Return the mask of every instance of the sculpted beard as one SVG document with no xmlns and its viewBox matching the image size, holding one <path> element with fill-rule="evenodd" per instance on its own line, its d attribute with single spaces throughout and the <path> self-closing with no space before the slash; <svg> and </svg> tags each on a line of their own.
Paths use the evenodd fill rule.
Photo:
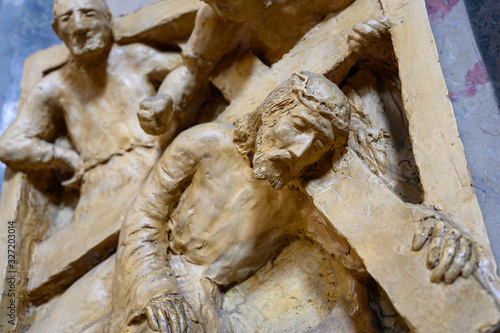
<svg viewBox="0 0 500 333">
<path fill-rule="evenodd" d="M 81 34 L 75 34 L 72 38 L 70 42 L 71 51 L 73 55 L 77 56 L 92 55 L 101 53 L 107 46 L 111 36 L 111 30 L 108 26 L 107 28 L 97 32 L 89 31 L 85 32 Z"/>
<path fill-rule="evenodd" d="M 296 158 L 288 150 L 279 150 L 266 154 L 259 150 L 256 150 L 253 161 L 253 172 L 255 177 L 259 179 L 267 179 L 275 191 L 284 187 L 288 182 L 296 177 L 296 172 L 293 171 L 293 166 L 296 162 Z"/>
</svg>

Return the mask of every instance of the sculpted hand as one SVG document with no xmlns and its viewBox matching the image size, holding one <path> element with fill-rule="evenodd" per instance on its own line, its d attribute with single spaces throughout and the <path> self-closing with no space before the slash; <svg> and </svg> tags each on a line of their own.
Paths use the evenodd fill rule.
<svg viewBox="0 0 500 333">
<path fill-rule="evenodd" d="M 471 240 L 457 229 L 453 227 L 441 220 L 431 217 L 422 221 L 419 228 L 414 235 L 412 246 L 412 251 L 419 251 L 423 246 L 427 239 L 431 238 L 429 249 L 427 256 L 427 268 L 432 269 L 431 282 L 438 283 L 444 279 L 447 284 L 452 284 L 460 275 L 467 277 L 473 272 L 477 264 L 477 256 L 476 251 Z"/>
<path fill-rule="evenodd" d="M 64 188 L 68 190 L 75 190 L 79 188 L 84 172 L 83 168 L 78 168 L 75 172 L 71 178 L 67 180 L 62 181 L 61 183 Z"/>
<path fill-rule="evenodd" d="M 84 173 L 83 168 L 83 163 L 82 159 L 78 153 L 74 150 L 62 147 L 54 147 L 54 167 L 60 174 L 62 178 L 61 182 L 64 187 L 69 188 L 77 188 Z"/>
<path fill-rule="evenodd" d="M 351 48 L 356 52 L 366 49 L 372 48 L 376 48 L 379 43 L 382 37 L 388 35 L 389 30 L 392 24 L 388 18 L 384 17 L 377 19 L 371 19 L 364 22 L 354 25 L 352 29 L 348 35 L 348 43 Z"/>
<path fill-rule="evenodd" d="M 173 110 L 173 100 L 169 95 L 159 94 L 155 96 L 146 98 L 141 102 L 138 114 L 139 121 L 141 126 L 146 133 L 153 135 L 160 135 L 166 132 L 171 121 L 171 117 Z"/>
<path fill-rule="evenodd" d="M 188 302 L 179 294 L 167 294 L 158 296 L 150 300 L 146 306 L 145 309 L 149 326 L 154 331 L 159 331 L 163 333 L 187 333 L 188 325 L 188 318 L 195 323 L 199 322 L 198 318 Z"/>
</svg>

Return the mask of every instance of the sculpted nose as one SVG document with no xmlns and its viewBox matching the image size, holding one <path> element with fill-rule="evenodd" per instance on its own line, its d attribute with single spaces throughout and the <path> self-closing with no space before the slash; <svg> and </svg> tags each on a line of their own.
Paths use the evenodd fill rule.
<svg viewBox="0 0 500 333">
<path fill-rule="evenodd" d="M 298 158 L 300 158 L 306 154 L 308 152 L 314 141 L 314 136 L 312 135 L 303 135 L 305 136 L 301 136 L 299 141 L 288 149 L 288 150 Z"/>
<path fill-rule="evenodd" d="M 81 14 L 77 13 L 74 16 L 74 26 L 75 32 L 80 33 L 82 33 L 86 31 L 86 26 Z"/>
</svg>

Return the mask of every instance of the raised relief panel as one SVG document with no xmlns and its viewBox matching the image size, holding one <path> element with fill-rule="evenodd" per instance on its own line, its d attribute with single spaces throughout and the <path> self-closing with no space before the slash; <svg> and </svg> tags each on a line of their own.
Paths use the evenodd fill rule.
<svg viewBox="0 0 500 333">
<path fill-rule="evenodd" d="M 499 280 L 438 61 L 423 2 L 399 0 L 318 0 L 314 2 L 265 0 L 165 0 L 146 6 L 134 13 L 113 19 L 103 0 L 55 0 L 54 29 L 65 44 L 35 53 L 26 63 L 18 117 L 0 139 L 0 159 L 9 166 L 0 201 L 2 223 L 16 221 L 18 254 L 15 298 L 9 295 L 10 282 L 4 283 L 1 306 L 7 308 L 13 302 L 18 315 L 13 326 L 3 314 L 0 323 L 5 332 L 333 332 L 493 332 L 500 327 Z M 9 257 L 0 257 L 1 277 L 9 278 Z"/>
</svg>

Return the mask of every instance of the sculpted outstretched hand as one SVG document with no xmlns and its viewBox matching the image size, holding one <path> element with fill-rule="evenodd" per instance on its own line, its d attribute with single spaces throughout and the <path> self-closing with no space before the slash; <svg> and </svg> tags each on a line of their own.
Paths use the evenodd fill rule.
<svg viewBox="0 0 500 333">
<path fill-rule="evenodd" d="M 153 135 L 160 135 L 166 132 L 171 122 L 171 117 L 173 110 L 173 101 L 170 95 L 163 94 L 159 94 L 145 99 L 141 102 L 138 114 L 139 121 L 141 126 L 146 133 Z"/>
<path fill-rule="evenodd" d="M 385 17 L 380 17 L 382 18 L 368 20 L 362 23 L 359 23 L 353 26 L 352 30 L 348 33 L 348 43 L 351 48 L 356 52 L 372 48 L 376 48 L 380 41 L 383 37 L 388 35 L 389 30 L 392 25 L 390 20 Z"/>
<path fill-rule="evenodd" d="M 477 265 L 477 254 L 472 241 L 463 233 L 446 222 L 436 218 L 431 217 L 423 220 L 419 228 L 414 235 L 412 246 L 412 251 L 419 251 L 428 239 L 430 239 L 430 244 L 427 256 L 427 265 L 428 269 L 432 269 L 431 282 L 438 283 L 443 280 L 449 284 L 453 283 L 460 275 L 467 277 L 473 272 Z"/>
<path fill-rule="evenodd" d="M 199 320 L 189 303 L 181 296 L 182 295 L 169 293 L 152 298 L 145 307 L 145 310 L 149 327 L 154 331 L 158 331 L 164 333 L 187 333 L 189 323 L 188 319 L 198 324 Z"/>
</svg>

